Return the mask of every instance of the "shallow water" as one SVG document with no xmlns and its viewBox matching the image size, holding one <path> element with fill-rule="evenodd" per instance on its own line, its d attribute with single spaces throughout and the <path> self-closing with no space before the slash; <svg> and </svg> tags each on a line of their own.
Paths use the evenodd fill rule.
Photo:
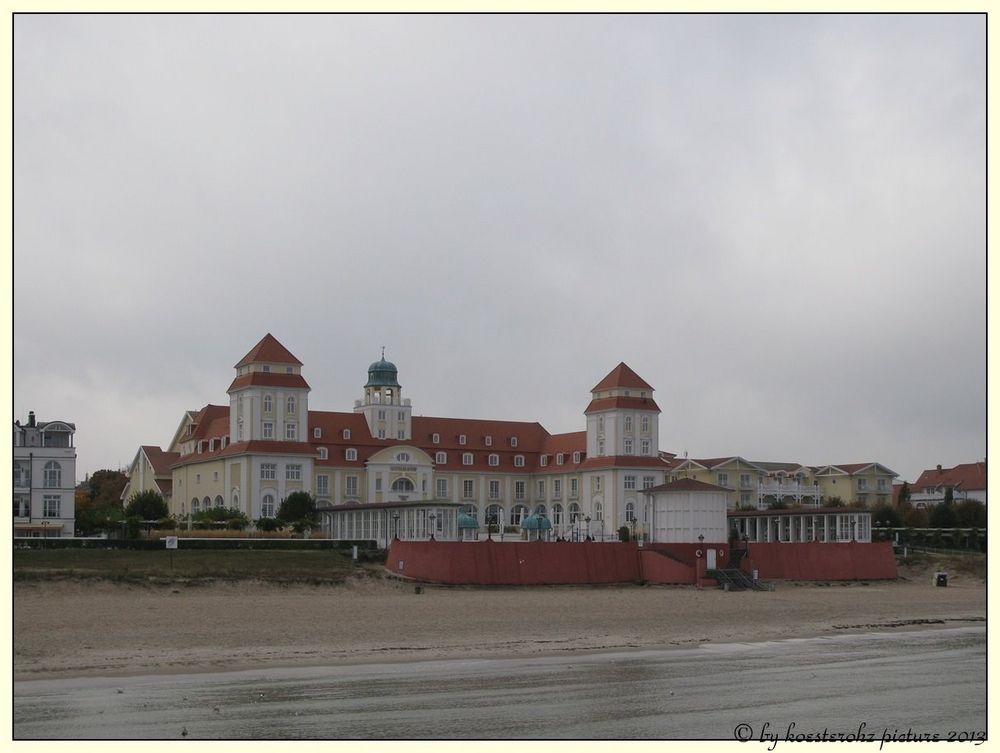
<svg viewBox="0 0 1000 753">
<path fill-rule="evenodd" d="M 358 738 L 368 739 L 547 738 L 734 739 L 735 730 L 756 740 L 767 734 L 790 735 L 832 733 L 885 735 L 983 733 L 986 722 L 986 630 L 978 627 L 899 633 L 877 633 L 751 643 L 705 644 L 694 648 L 494 660 L 451 660 L 308 668 L 265 669 L 223 673 L 26 681 L 14 683 L 14 738 L 137 739 L 179 739 L 186 729 L 188 739 Z"/>
</svg>

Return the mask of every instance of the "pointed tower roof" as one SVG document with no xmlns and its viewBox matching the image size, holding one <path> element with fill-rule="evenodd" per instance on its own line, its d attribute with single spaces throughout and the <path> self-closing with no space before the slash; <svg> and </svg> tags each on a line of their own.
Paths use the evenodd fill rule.
<svg viewBox="0 0 1000 753">
<path fill-rule="evenodd" d="M 253 363 L 260 362 L 290 364 L 301 366 L 301 362 L 282 345 L 278 340 L 268 333 L 236 364 L 235 368 L 239 368 Z"/>
<path fill-rule="evenodd" d="M 592 392 L 621 388 L 639 388 L 653 390 L 653 388 L 640 377 L 628 366 L 622 362 L 594 387 L 592 388 Z"/>
</svg>

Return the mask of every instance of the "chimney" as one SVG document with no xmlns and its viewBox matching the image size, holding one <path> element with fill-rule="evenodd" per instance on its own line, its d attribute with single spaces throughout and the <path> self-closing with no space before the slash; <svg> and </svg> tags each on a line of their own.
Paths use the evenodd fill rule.
<svg viewBox="0 0 1000 753">
<path fill-rule="evenodd" d="M 942 472 L 942 467 L 939 463 L 936 467 L 939 474 L 943 473 Z"/>
<path fill-rule="evenodd" d="M 32 427 L 32 428 L 36 426 L 36 422 L 35 415 L 33 411 L 29 411 L 28 418 L 28 427 Z"/>
</svg>

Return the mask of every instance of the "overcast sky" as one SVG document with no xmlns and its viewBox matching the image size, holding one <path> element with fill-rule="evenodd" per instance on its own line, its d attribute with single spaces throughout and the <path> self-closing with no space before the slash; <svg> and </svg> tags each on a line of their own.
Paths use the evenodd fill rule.
<svg viewBox="0 0 1000 753">
<path fill-rule="evenodd" d="M 880 461 L 911 482 L 922 469 L 984 459 L 986 450 L 985 25 L 984 16 L 678 16 L 17 16 L 15 20 L 14 418 L 75 421 L 79 478 L 99 468 L 127 466 L 140 444 L 167 445 L 185 410 L 227 402 L 234 364 L 268 331 L 303 361 L 312 409 L 350 411 L 383 344 L 418 415 L 538 421 L 552 433 L 583 430 L 590 388 L 623 360 L 656 389 L 662 450 L 699 457 L 739 454 L 749 459 L 815 464 Z"/>
</svg>

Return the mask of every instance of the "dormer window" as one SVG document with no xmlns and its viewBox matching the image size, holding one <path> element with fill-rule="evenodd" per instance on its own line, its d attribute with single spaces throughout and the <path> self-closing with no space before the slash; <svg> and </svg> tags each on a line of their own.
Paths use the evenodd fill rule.
<svg viewBox="0 0 1000 753">
<path fill-rule="evenodd" d="M 540 460 L 539 462 L 540 466 L 544 467 L 547 466 L 547 455 L 542 455 L 540 456 Z"/>
<path fill-rule="evenodd" d="M 439 451 L 435 455 L 435 464 L 447 464 L 447 453 Z"/>
<path fill-rule="evenodd" d="M 197 443 L 196 448 L 196 452 L 200 455 L 203 451 L 203 442 L 204 441 L 200 440 Z"/>
<path fill-rule="evenodd" d="M 215 448 L 215 442 L 214 438 L 213 438 L 209 440 L 208 452 L 213 452 Z"/>
<path fill-rule="evenodd" d="M 518 447 L 518 437 L 514 436 L 510 438 L 510 443 L 511 447 L 515 448 Z"/>
<path fill-rule="evenodd" d="M 515 455 L 514 459 L 514 463 L 515 467 L 524 467 L 525 461 L 523 455 Z"/>
<path fill-rule="evenodd" d="M 438 433 L 433 433 L 432 436 L 432 443 L 436 444 L 440 443 L 440 434 Z"/>
<path fill-rule="evenodd" d="M 344 429 L 342 433 L 343 439 L 348 440 L 351 438 L 351 430 L 349 429 Z"/>
<path fill-rule="evenodd" d="M 499 466 L 499 455 L 495 454 L 490 454 L 488 458 L 488 462 L 490 466 Z"/>
<path fill-rule="evenodd" d="M 328 460 L 328 448 L 324 447 L 320 447 L 318 450 L 318 455 L 319 459 L 324 460 Z"/>
<path fill-rule="evenodd" d="M 473 465 L 473 453 L 463 453 L 463 465 Z"/>
<path fill-rule="evenodd" d="M 492 436 L 488 435 L 486 435 L 484 439 L 485 445 L 486 446 L 488 447 L 492 446 Z"/>
<path fill-rule="evenodd" d="M 575 451 L 572 456 L 572 462 L 575 464 L 579 464 L 581 460 L 581 454 L 579 451 Z"/>
<path fill-rule="evenodd" d="M 458 440 L 459 438 L 459 444 L 461 445 L 465 445 L 466 443 L 466 435 L 462 434 L 460 434 Z"/>
<path fill-rule="evenodd" d="M 266 364 L 262 365 L 262 370 L 265 374 L 270 372 L 270 366 Z"/>
<path fill-rule="evenodd" d="M 286 366 L 286 374 L 292 374 L 293 372 L 293 367 L 291 366 Z"/>
<path fill-rule="evenodd" d="M 357 452 L 356 448 L 347 448 L 345 451 L 345 457 L 347 461 L 357 461 Z"/>
<path fill-rule="evenodd" d="M 317 427 L 314 427 L 313 434 L 314 438 L 318 439 L 322 437 L 322 432 L 321 428 Z"/>
<path fill-rule="evenodd" d="M 559 465 L 563 465 L 564 461 L 564 454 L 559 452 L 556 456 L 556 464 Z"/>
</svg>

